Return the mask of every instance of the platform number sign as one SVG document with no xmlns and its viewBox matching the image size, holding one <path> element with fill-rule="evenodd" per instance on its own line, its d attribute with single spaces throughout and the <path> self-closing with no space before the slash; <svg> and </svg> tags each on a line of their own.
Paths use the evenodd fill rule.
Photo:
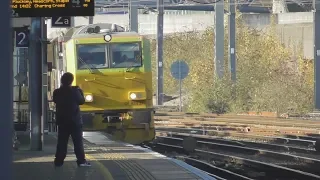
<svg viewBox="0 0 320 180">
<path fill-rule="evenodd" d="M 72 17 L 68 16 L 63 17 L 65 16 L 61 17 L 52 17 L 51 20 L 51 24 L 52 22 L 51 26 L 54 27 L 59 27 L 66 28 L 71 27 L 71 18 Z"/>
<path fill-rule="evenodd" d="M 15 43 L 16 47 L 21 48 L 28 48 L 29 46 L 29 34 L 30 34 L 28 29 L 26 28 L 18 28 L 16 29 L 15 30 Z"/>
</svg>

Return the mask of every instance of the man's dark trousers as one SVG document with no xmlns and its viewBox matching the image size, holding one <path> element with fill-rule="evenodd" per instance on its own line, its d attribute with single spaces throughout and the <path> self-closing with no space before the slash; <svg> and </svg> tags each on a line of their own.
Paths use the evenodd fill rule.
<svg viewBox="0 0 320 180">
<path fill-rule="evenodd" d="M 85 156 L 82 138 L 83 138 L 83 134 L 82 125 L 79 125 L 73 122 L 71 122 L 67 124 L 62 124 L 58 126 L 58 140 L 55 158 L 55 164 L 59 166 L 60 165 L 62 165 L 66 156 L 68 148 L 68 142 L 70 135 L 71 135 L 74 146 L 74 151 L 77 159 L 77 163 L 79 164 L 85 162 Z"/>
</svg>

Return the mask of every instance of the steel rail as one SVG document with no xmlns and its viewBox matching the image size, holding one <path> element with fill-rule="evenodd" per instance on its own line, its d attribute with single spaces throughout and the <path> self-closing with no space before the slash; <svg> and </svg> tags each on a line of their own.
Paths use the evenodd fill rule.
<svg viewBox="0 0 320 180">
<path fill-rule="evenodd" d="M 312 147 L 315 145 L 315 141 L 302 139 L 296 139 L 285 137 L 265 136 L 248 134 L 240 133 L 233 133 L 230 135 L 228 135 L 228 132 L 212 130 L 199 129 L 193 128 L 174 128 L 160 127 L 156 127 L 156 130 L 160 132 L 161 131 L 181 132 L 186 133 L 195 134 L 199 134 L 206 135 L 210 132 L 216 133 L 219 134 L 219 133 L 226 136 L 230 136 L 244 138 L 244 137 L 248 138 L 257 139 L 264 139 L 275 142 L 276 143 L 289 145 L 288 144 L 303 146 L 308 147 Z"/>
<path fill-rule="evenodd" d="M 275 144 L 253 142 L 247 141 L 229 140 L 210 136 L 193 134 L 183 133 L 168 132 L 162 131 L 156 131 L 162 133 L 166 133 L 172 137 L 179 138 L 192 137 L 199 141 L 204 141 L 209 142 L 226 144 L 242 146 L 244 147 L 261 148 L 269 150 L 281 151 L 288 152 L 304 153 L 305 154 L 319 155 L 320 153 L 316 151 L 313 149 L 309 149 L 297 147 L 293 147 L 285 145 Z"/>
<path fill-rule="evenodd" d="M 282 153 L 266 150 L 259 149 L 240 146 L 227 144 L 216 143 L 201 141 L 197 141 L 197 148 L 200 149 L 208 149 L 213 151 L 217 150 L 225 152 L 240 154 L 246 156 L 252 156 L 254 159 L 258 157 L 261 158 L 273 159 L 273 160 L 282 162 L 280 163 L 286 165 L 282 165 L 289 168 L 293 166 L 295 168 L 293 169 L 303 170 L 307 168 L 310 173 L 320 174 L 318 168 L 316 168 L 320 166 L 320 160 L 312 158 L 304 157 L 290 154 Z M 161 137 L 157 136 L 157 141 L 161 143 L 176 144 L 178 144 L 183 143 L 183 139 L 179 138 L 169 137 Z M 297 166 L 296 162 L 297 163 L 304 164 Z M 291 162 L 296 163 L 292 165 L 292 164 L 286 162 Z"/>
<path fill-rule="evenodd" d="M 272 176 L 272 178 L 279 178 L 301 180 L 320 179 L 320 176 L 310 173 L 281 166 L 273 164 L 249 159 L 220 153 L 205 151 L 206 150 L 195 149 L 192 155 L 196 155 L 200 157 L 200 159 L 208 159 L 209 157 L 212 159 L 221 159 L 225 160 L 230 159 L 230 161 L 232 160 L 236 160 L 253 168 L 257 169 L 261 168 L 260 169 L 268 175 L 266 176 Z M 182 153 L 186 153 L 183 147 L 180 146 L 167 144 L 157 142 L 159 143 L 154 144 L 152 148 L 161 151 L 173 151 Z"/>
</svg>

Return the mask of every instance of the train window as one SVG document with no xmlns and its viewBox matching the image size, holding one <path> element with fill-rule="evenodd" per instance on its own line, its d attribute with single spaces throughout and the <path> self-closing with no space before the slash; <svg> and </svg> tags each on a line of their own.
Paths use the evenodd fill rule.
<svg viewBox="0 0 320 180">
<path fill-rule="evenodd" d="M 113 43 L 115 44 L 111 44 L 111 57 L 112 55 L 111 62 L 111 67 L 116 68 L 123 68 L 134 67 L 138 67 L 142 66 L 142 62 L 141 53 L 140 43 Z"/>
<path fill-rule="evenodd" d="M 106 45 L 104 44 L 87 44 L 83 45 L 78 45 L 77 48 L 78 68 L 79 69 L 89 69 L 87 68 L 94 69 L 107 68 L 108 66 L 108 62 L 106 59 Z"/>
</svg>

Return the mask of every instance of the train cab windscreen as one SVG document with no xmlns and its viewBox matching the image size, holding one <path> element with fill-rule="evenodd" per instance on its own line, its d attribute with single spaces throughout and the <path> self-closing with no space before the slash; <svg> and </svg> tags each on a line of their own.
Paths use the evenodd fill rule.
<svg viewBox="0 0 320 180">
<path fill-rule="evenodd" d="M 78 69 L 95 69 L 108 68 L 108 63 L 106 53 L 106 45 L 104 44 L 96 44 L 92 45 L 88 44 L 86 45 L 78 45 L 77 49 L 78 61 Z"/>
<path fill-rule="evenodd" d="M 77 45 L 78 70 L 87 69 L 93 69 L 116 68 L 142 67 L 142 63 L 141 48 L 140 43 L 113 43 L 108 45 L 104 44 L 93 44 Z"/>
<path fill-rule="evenodd" d="M 141 50 L 140 45 L 139 43 L 116 43 L 110 45 L 111 53 L 111 67 L 114 68 L 123 68 L 134 67 L 138 67 L 142 66 Z"/>
</svg>

